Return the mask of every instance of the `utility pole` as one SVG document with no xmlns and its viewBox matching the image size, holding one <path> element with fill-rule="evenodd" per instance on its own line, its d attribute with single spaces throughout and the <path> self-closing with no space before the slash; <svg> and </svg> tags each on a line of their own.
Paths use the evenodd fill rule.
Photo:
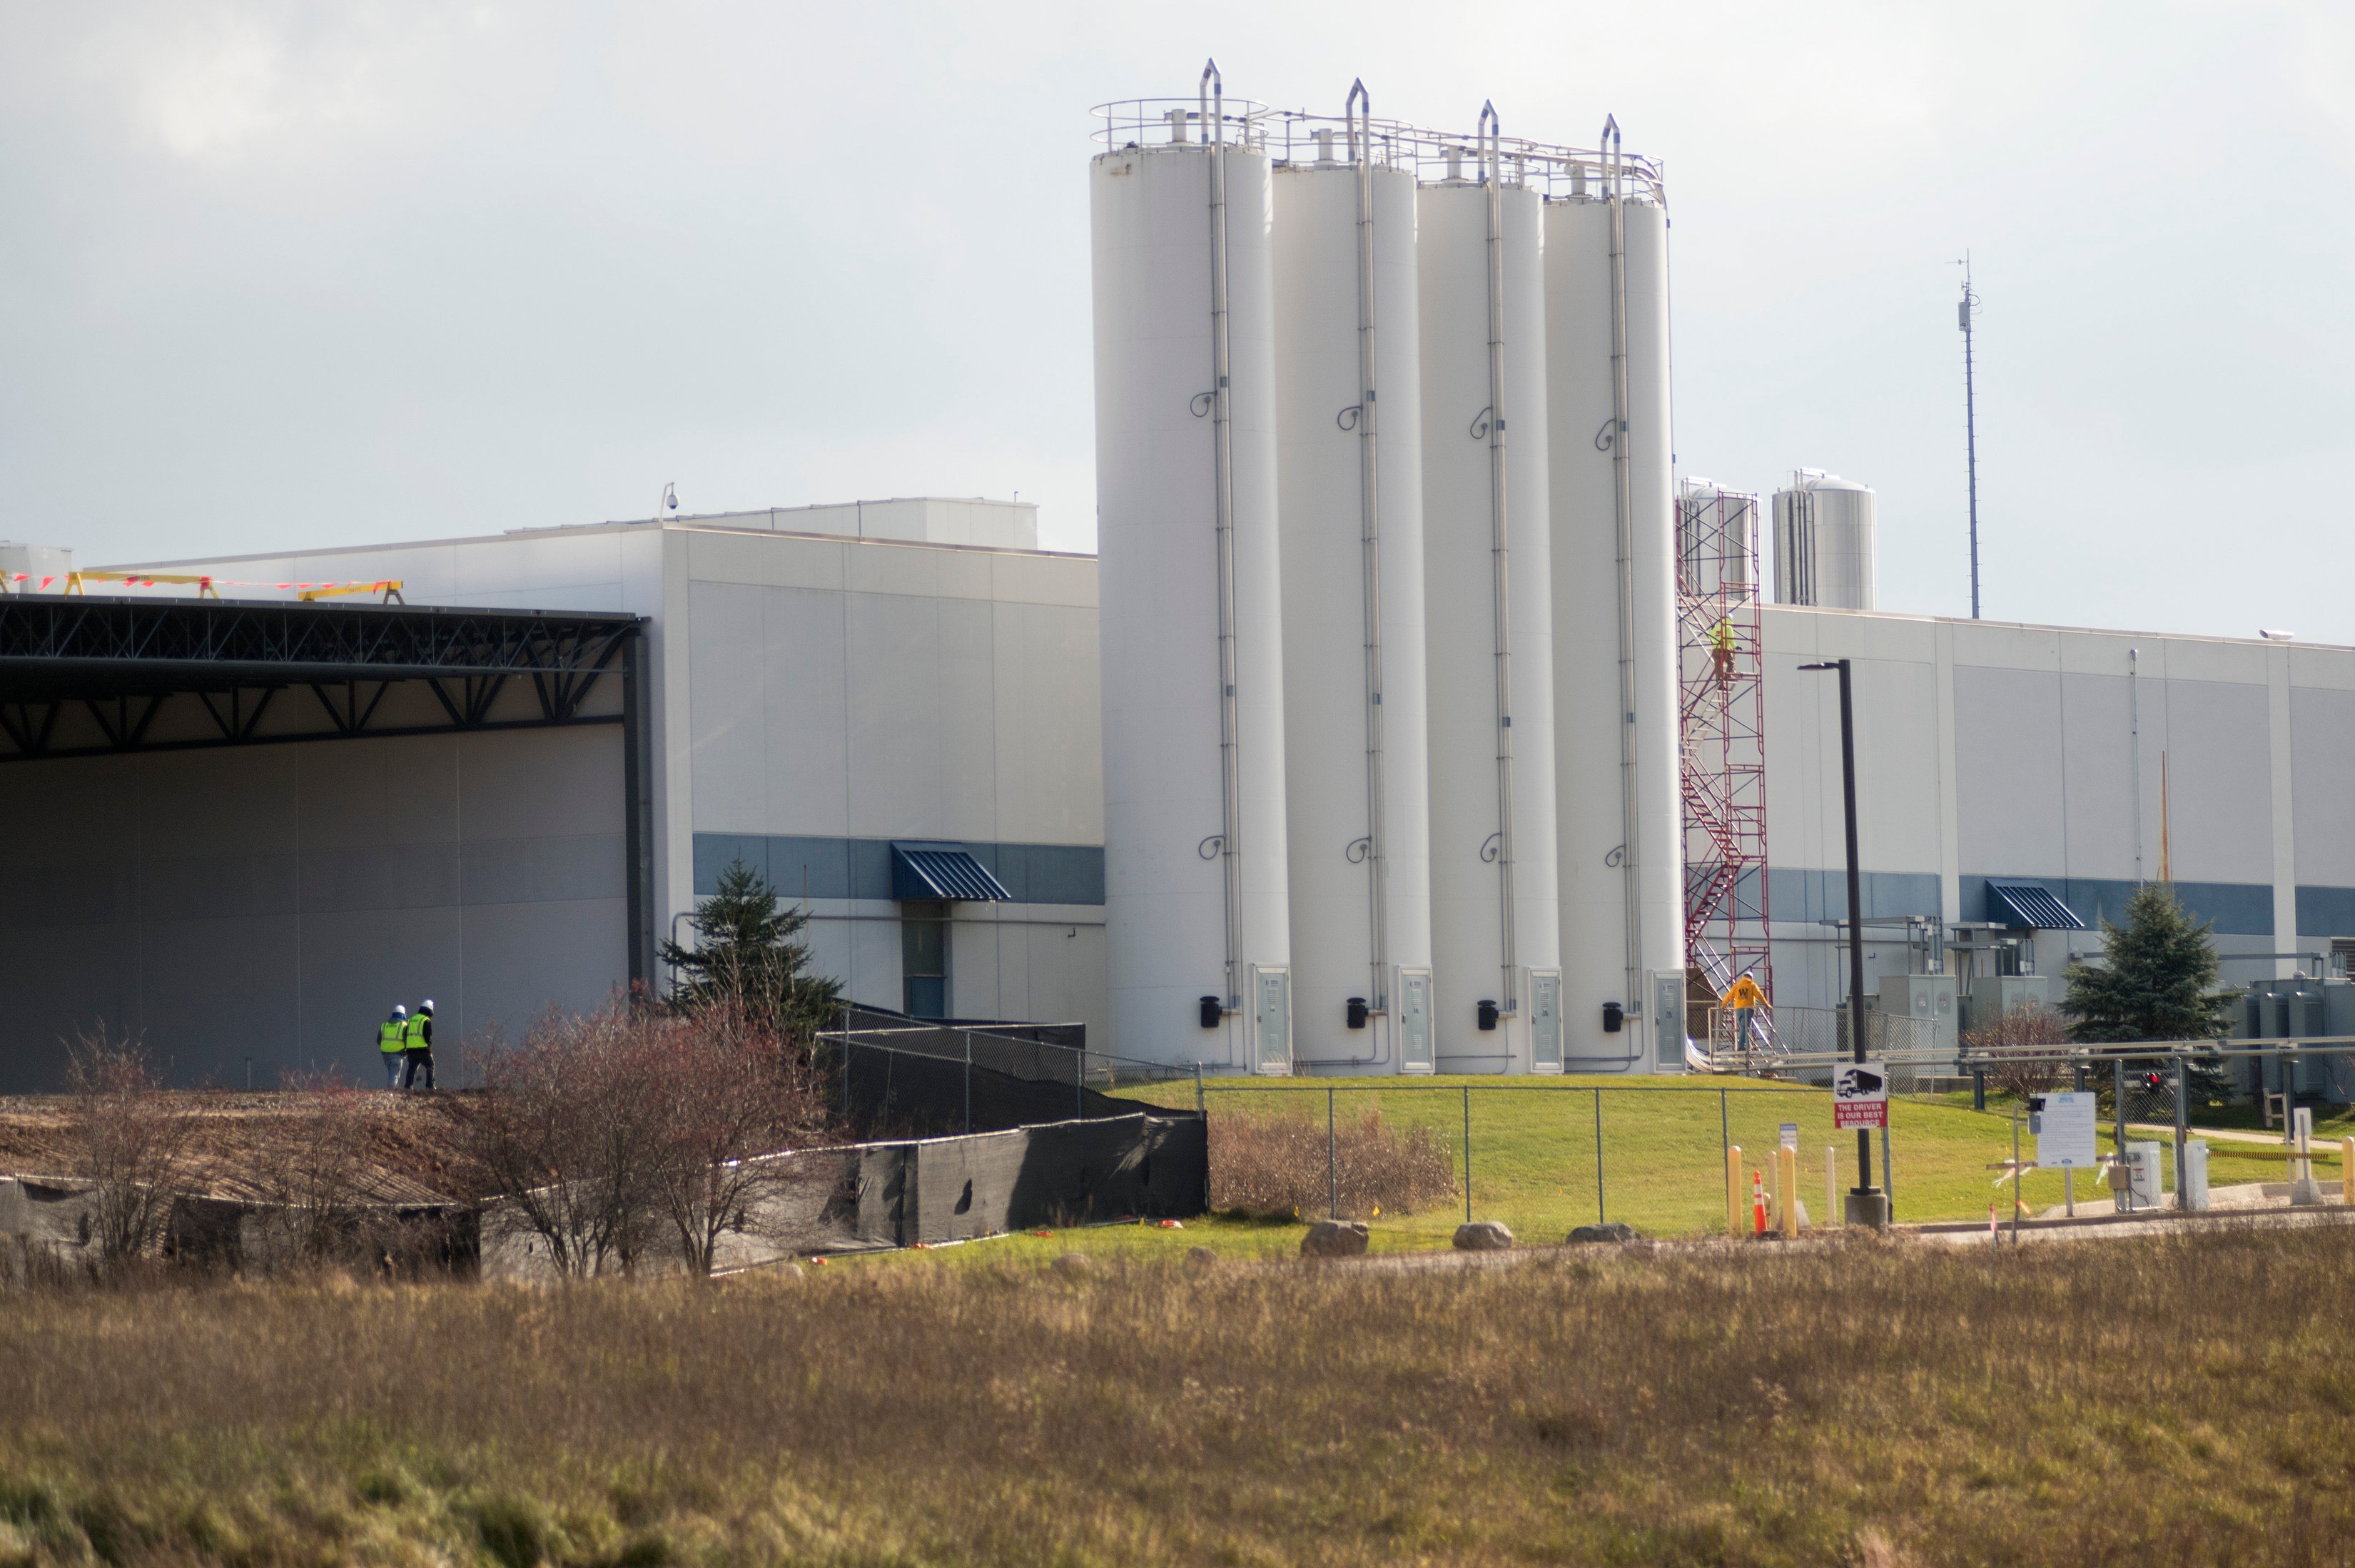
<svg viewBox="0 0 2355 1568">
<path fill-rule="evenodd" d="M 1965 337 L 1967 475 L 1969 497 L 1969 549 L 1971 619 L 1980 619 L 1981 604 L 1978 546 L 1978 519 L 1976 473 L 1976 448 L 1973 333 L 1975 318 L 1979 301 L 1972 287 L 1968 251 L 1958 264 L 1966 271 L 1958 309 L 1958 325 Z"/>
</svg>

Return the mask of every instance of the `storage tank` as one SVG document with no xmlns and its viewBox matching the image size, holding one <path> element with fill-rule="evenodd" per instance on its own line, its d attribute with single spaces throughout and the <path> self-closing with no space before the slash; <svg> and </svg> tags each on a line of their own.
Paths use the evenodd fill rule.
<svg viewBox="0 0 2355 1568">
<path fill-rule="evenodd" d="M 1546 285 L 1561 931 L 1568 1056 L 1576 1068 L 1674 1071 L 1683 1064 L 1684 948 L 1675 593 L 1676 537 L 1669 400 L 1668 215 L 1656 167 L 1618 154 L 1615 125 L 1605 125 L 1609 153 L 1571 160 L 1546 207 Z"/>
<path fill-rule="evenodd" d="M 1091 162 L 1110 1051 L 1133 1058 L 1270 1072 L 1290 1071 L 1290 997 L 1269 158 L 1259 144 L 1257 110 L 1220 100 L 1213 67 L 1196 100 L 1135 101 L 1100 108 L 1106 150 Z"/>
<path fill-rule="evenodd" d="M 1541 197 L 1535 189 L 1497 178 L 1501 160 L 1468 146 L 1444 149 L 1444 176 L 1419 189 L 1425 612 L 1429 702 L 1433 947 L 1438 1067 L 1456 1071 L 1559 1070 L 1561 1061 L 1550 586 Z"/>
<path fill-rule="evenodd" d="M 1292 140 L 1315 153 L 1273 169 L 1273 246 L 1291 931 L 1296 1059 L 1357 1072 L 1431 1066 L 1431 932 L 1414 174 L 1368 159 L 1373 123 L 1360 112 L 1346 123 L 1298 115 Z"/>
<path fill-rule="evenodd" d="M 1753 595 L 1757 560 L 1758 496 L 1753 493 L 1735 491 L 1703 477 L 1687 477 L 1678 484 L 1677 541 L 1678 587 L 1682 592 L 1714 597 L 1722 593 L 1738 600 Z"/>
<path fill-rule="evenodd" d="M 1778 603 L 1863 611 L 1874 610 L 1876 576 L 1874 492 L 1869 487 L 1818 470 L 1799 469 L 1791 485 L 1774 496 L 1775 599 Z"/>
</svg>

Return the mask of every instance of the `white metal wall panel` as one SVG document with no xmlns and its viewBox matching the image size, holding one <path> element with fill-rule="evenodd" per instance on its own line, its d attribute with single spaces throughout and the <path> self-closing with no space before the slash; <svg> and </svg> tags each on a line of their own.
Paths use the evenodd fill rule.
<svg viewBox="0 0 2355 1568">
<path fill-rule="evenodd" d="M 2168 764 L 2172 874 L 2178 880 L 2269 884 L 2274 880 L 2270 751 L 2265 685 L 2170 678 L 2164 690 L 2170 740 Z"/>
<path fill-rule="evenodd" d="M 2294 687 L 2289 696 L 2293 731 L 2293 796 L 2299 883 L 2355 889 L 2355 689 Z M 2355 656 L 2342 656 L 2339 662 L 2355 671 Z"/>
<path fill-rule="evenodd" d="M 2131 881 L 2135 874 L 2135 773 L 2131 693 L 2126 677 L 2067 673 L 2061 676 L 2061 740 L 2067 876 Z M 2146 781 L 2148 810 L 2156 811 L 2157 774 L 2155 769 Z M 1993 865 L 1974 869 L 2000 873 L 2002 867 Z M 2147 874 L 2156 876 L 2156 863 L 2146 866 Z"/>
<path fill-rule="evenodd" d="M 698 814 L 697 826 L 715 832 L 757 829 L 772 834 L 844 837 L 849 832 L 849 736 L 846 595 L 812 589 L 781 588 L 762 591 L 762 640 L 757 647 L 713 648 L 714 663 L 757 662 L 764 684 L 762 742 L 764 808 L 754 817 L 725 821 Z M 698 660 L 696 687 L 719 676 Z"/>
<path fill-rule="evenodd" d="M 1038 603 L 1000 603 L 993 619 L 994 713 L 998 816 L 990 840 L 1022 843 L 1100 844 L 1103 840 L 1101 702 L 1095 609 Z"/>
<path fill-rule="evenodd" d="M 1957 788 L 1961 864 L 1966 873 L 2064 876 L 2067 869 L 2060 680 L 2057 670 L 2019 670 L 1958 666 L 1955 671 Z M 1980 912 L 1965 909 L 1965 919 L 1985 918 Z"/>
</svg>

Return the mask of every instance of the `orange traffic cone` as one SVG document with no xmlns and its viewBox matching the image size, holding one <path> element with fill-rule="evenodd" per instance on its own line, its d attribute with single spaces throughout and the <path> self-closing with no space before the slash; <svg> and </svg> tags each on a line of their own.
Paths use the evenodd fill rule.
<svg viewBox="0 0 2355 1568">
<path fill-rule="evenodd" d="M 1766 1235 L 1768 1226 L 1767 1202 L 1763 1188 L 1763 1176 L 1761 1172 L 1753 1171 L 1753 1221 L 1754 1234 L 1760 1237 Z"/>
</svg>

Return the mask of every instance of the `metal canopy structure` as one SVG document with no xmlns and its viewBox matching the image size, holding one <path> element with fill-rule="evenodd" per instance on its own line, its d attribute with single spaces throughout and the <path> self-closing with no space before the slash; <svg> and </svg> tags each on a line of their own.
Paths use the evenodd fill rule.
<svg viewBox="0 0 2355 1568">
<path fill-rule="evenodd" d="M 1987 882 L 1987 919 L 2009 928 L 2070 931 L 2088 929 L 2084 922 L 2041 881 L 1990 879 Z"/>
<path fill-rule="evenodd" d="M 477 609 L 376 604 L 0 594 L 0 765 L 233 746 L 607 724 L 623 727 L 631 977 L 650 984 L 654 978 L 645 621 L 629 613 Z"/>
<path fill-rule="evenodd" d="M 960 843 L 926 841 L 892 843 L 892 896 L 897 901 L 1010 901 L 1012 893 Z"/>
</svg>

